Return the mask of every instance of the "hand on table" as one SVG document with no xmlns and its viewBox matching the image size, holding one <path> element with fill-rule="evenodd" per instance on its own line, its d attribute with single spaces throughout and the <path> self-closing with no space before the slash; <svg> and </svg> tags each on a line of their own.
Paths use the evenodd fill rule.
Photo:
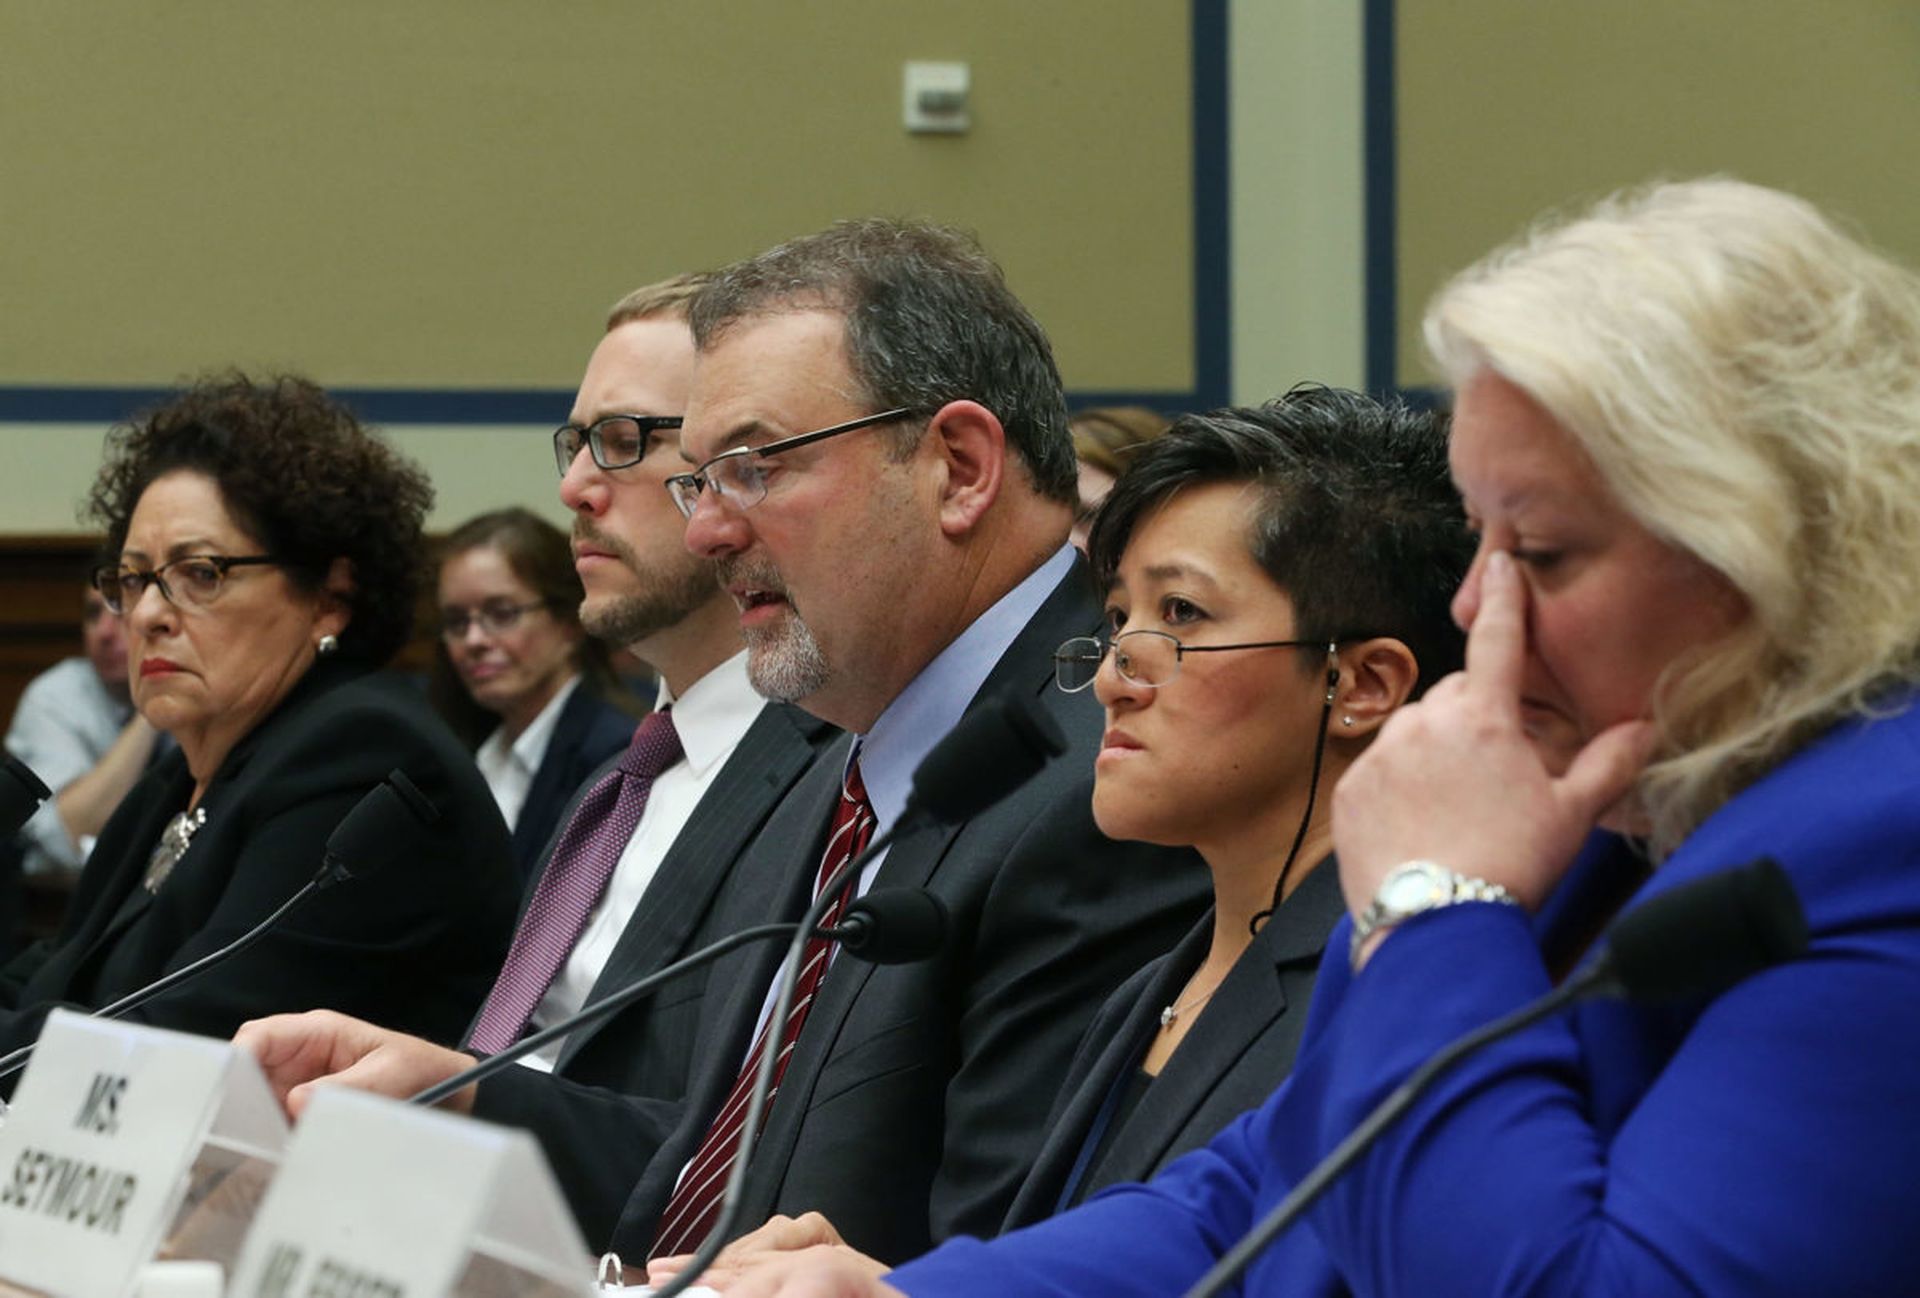
<svg viewBox="0 0 1920 1298">
<path fill-rule="evenodd" d="M 247 1021 L 235 1034 L 234 1043 L 255 1056 L 290 1120 L 297 1120 L 320 1085 L 348 1086 L 402 1100 L 475 1064 L 474 1057 L 331 1011 L 320 1010 Z M 462 1113 L 471 1112 L 475 1087 L 469 1086 L 443 1102 L 443 1107 Z"/>
<path fill-rule="evenodd" d="M 857 1269 L 872 1279 L 884 1274 L 888 1267 L 848 1246 L 828 1219 L 814 1211 L 795 1218 L 777 1214 L 760 1227 L 726 1245 L 700 1278 L 700 1284 L 730 1294 L 745 1277 L 766 1275 L 778 1278 L 788 1273 L 775 1265 L 804 1250 L 839 1256 L 848 1266 L 834 1275 L 852 1275 Z M 648 1284 L 657 1287 L 664 1284 L 690 1263 L 692 1254 L 655 1258 L 648 1263 Z M 883 1287 L 852 1290 L 860 1294 L 890 1292 Z"/>
</svg>

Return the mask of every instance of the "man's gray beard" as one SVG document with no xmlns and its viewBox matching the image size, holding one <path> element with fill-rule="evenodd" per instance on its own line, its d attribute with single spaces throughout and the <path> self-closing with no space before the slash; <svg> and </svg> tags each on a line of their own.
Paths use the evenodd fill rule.
<svg viewBox="0 0 1920 1298">
<path fill-rule="evenodd" d="M 716 595 L 718 589 L 712 565 L 698 560 L 668 570 L 636 568 L 646 593 L 618 597 L 597 606 L 582 609 L 581 624 L 589 635 L 618 647 L 631 646 L 681 622 Z"/>
<path fill-rule="evenodd" d="M 764 697 L 775 702 L 794 703 L 817 692 L 828 684 L 832 677 L 831 666 L 808 626 L 790 609 L 788 619 L 773 628 L 753 628 L 742 632 L 749 651 L 747 670 L 752 687 Z"/>
</svg>

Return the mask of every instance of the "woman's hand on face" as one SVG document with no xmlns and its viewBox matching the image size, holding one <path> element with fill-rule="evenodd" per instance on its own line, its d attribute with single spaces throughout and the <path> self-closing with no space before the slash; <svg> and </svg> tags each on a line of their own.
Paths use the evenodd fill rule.
<svg viewBox="0 0 1920 1298">
<path fill-rule="evenodd" d="M 1481 602 L 1468 636 L 1465 671 L 1437 683 L 1420 702 L 1401 709 L 1341 781 L 1334 794 L 1334 835 L 1347 907 L 1356 914 L 1372 901 L 1384 876 L 1413 858 L 1432 860 L 1456 872 L 1504 886 L 1530 911 L 1542 904 L 1603 812 L 1627 792 L 1650 754 L 1654 727 L 1644 720 L 1618 723 L 1588 740 L 1559 777 L 1549 771 L 1523 729 L 1520 700 L 1526 649 L 1526 593 L 1510 555 L 1491 554 L 1482 577 Z"/>
</svg>

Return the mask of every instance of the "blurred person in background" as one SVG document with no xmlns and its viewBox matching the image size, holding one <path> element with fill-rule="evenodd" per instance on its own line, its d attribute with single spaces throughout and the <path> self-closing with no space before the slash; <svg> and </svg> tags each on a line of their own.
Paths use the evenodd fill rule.
<svg viewBox="0 0 1920 1298">
<path fill-rule="evenodd" d="M 579 620 L 584 591 L 567 534 L 523 507 L 483 513 L 457 527 L 441 544 L 436 586 L 440 630 L 429 696 L 457 733 L 476 747 L 475 759 L 513 836 L 513 854 L 524 879 L 531 877 L 570 797 L 596 768 L 629 745 L 636 720 L 634 702 L 611 668 L 607 644 L 586 634 Z"/>
<path fill-rule="evenodd" d="M 81 627 L 84 657 L 66 659 L 34 678 L 23 692 L 6 736 L 6 750 L 25 763 L 55 792 L 21 831 L 22 867 L 26 874 L 77 872 L 102 825 L 145 769 L 154 752 L 157 730 L 133 710 L 128 687 L 127 646 L 121 622 L 90 583 L 83 594 Z"/>
<path fill-rule="evenodd" d="M 1155 411 L 1140 406 L 1092 407 L 1070 416 L 1069 425 L 1078 467 L 1078 506 L 1071 534 L 1072 544 L 1085 551 L 1093 515 L 1118 478 L 1127 468 L 1133 453 L 1168 430 L 1170 420 Z"/>
<path fill-rule="evenodd" d="M 206 381 L 113 433 L 88 509 L 105 526 L 110 562 L 95 573 L 95 588 L 124 620 L 132 701 L 147 721 L 175 740 L 103 826 L 58 939 L 28 950 L 0 972 L 0 1041 L 11 1047 L 32 1039 L 52 1006 L 99 1007 L 227 944 L 274 911 L 313 877 L 332 829 L 391 769 L 402 769 L 441 812 L 421 845 L 375 872 L 314 896 L 252 947 L 142 1007 L 133 1017 L 165 1027 L 225 1037 L 248 1017 L 280 1008 L 334 1005 L 451 1040 L 476 1009 L 504 952 L 519 895 L 505 828 L 484 783 L 454 736 L 406 686 L 375 673 L 407 639 L 424 562 L 420 529 L 433 495 L 427 480 L 316 386 L 292 377 L 257 383 L 236 375 Z"/>
</svg>

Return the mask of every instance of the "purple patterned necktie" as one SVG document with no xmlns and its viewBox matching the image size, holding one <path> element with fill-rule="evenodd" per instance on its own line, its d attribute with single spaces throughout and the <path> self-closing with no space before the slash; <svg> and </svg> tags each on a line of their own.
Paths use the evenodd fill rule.
<svg viewBox="0 0 1920 1298">
<path fill-rule="evenodd" d="M 644 719 L 618 766 L 584 795 L 557 843 L 517 929 L 508 956 L 469 1039 L 470 1048 L 486 1054 L 498 1053 L 518 1040 L 577 941 L 640 822 L 655 777 L 682 757 L 682 747 L 668 710 L 662 709 Z"/>
</svg>

